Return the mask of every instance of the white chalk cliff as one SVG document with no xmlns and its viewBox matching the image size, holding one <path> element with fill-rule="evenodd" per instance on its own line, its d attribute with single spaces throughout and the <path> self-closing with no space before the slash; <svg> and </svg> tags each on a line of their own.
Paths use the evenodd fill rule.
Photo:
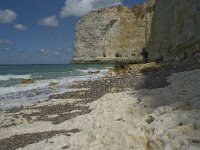
<svg viewBox="0 0 200 150">
<path fill-rule="evenodd" d="M 149 0 L 144 3 L 130 8 L 123 6 L 114 6 L 109 8 L 105 8 L 91 12 L 79 19 L 77 23 L 74 38 L 74 45 L 73 58 L 72 62 L 76 63 L 95 62 L 111 62 L 124 60 L 133 62 L 137 62 L 142 60 L 141 52 L 143 47 L 147 47 L 148 49 L 150 59 L 154 60 L 163 57 L 165 61 L 178 60 L 192 57 L 193 58 L 199 55 L 200 45 L 200 0 Z"/>
</svg>

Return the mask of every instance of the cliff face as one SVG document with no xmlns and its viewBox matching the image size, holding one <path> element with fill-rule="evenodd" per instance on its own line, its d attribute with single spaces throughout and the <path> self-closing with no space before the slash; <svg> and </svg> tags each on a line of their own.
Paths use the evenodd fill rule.
<svg viewBox="0 0 200 150">
<path fill-rule="evenodd" d="M 179 60 L 191 57 L 192 59 L 198 55 L 200 48 L 200 0 L 169 0 L 171 1 L 163 0 L 158 0 L 155 5 L 154 15 L 152 23 L 151 36 L 150 36 L 148 45 L 150 49 L 149 53 L 152 59 L 159 56 L 163 56 L 165 60 L 171 61 L 172 60 Z"/>
<path fill-rule="evenodd" d="M 151 36 L 147 31 L 147 35 L 145 30 L 150 30 L 151 22 L 152 21 L 154 1 L 136 6 L 134 8 L 130 9 L 124 6 L 117 6 L 103 9 L 96 11 L 91 12 L 85 16 L 80 19 L 77 24 L 74 39 L 74 55 L 73 62 L 84 62 L 103 61 L 107 62 L 108 61 L 112 61 L 124 59 L 129 60 L 141 60 L 141 56 L 138 54 L 141 52 L 141 48 L 145 46 L 147 37 Z"/>
<path fill-rule="evenodd" d="M 141 53 L 143 47 L 148 47 L 149 55 L 151 59 L 156 59 L 162 56 L 165 60 L 182 59 L 182 57 L 188 57 L 194 54 L 197 49 L 199 49 L 200 29 L 200 4 L 199 0 L 175 0 L 171 1 L 163 0 L 150 0 L 140 5 L 136 6 L 130 9 L 124 6 L 116 6 L 95 11 L 89 13 L 77 22 L 74 40 L 74 45 L 73 62 L 77 63 L 90 62 L 109 62 L 125 60 L 135 62 L 142 60 Z"/>
</svg>

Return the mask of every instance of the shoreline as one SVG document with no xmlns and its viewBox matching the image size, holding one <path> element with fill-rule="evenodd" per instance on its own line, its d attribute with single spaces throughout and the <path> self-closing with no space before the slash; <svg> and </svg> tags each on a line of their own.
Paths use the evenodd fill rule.
<svg viewBox="0 0 200 150">
<path fill-rule="evenodd" d="M 27 68 L 19 67 L 26 72 L 20 71 L 14 72 L 16 68 L 15 66 L 8 67 L 8 69 L 4 68 L 0 68 L 0 70 L 2 69 L 3 71 L 0 76 L 0 85 L 1 83 L 0 92 L 0 110 L 5 110 L 14 107 L 20 107 L 21 104 L 26 105 L 32 104 L 43 99 L 48 99 L 49 95 L 66 92 L 68 91 L 68 85 L 71 85 L 73 81 L 92 80 L 105 76 L 109 66 L 107 65 L 99 65 L 93 64 L 95 65 L 72 65 L 60 66 L 55 68 L 51 71 L 50 69 L 51 65 L 47 66 L 48 67 L 42 66 L 43 67 L 37 66 L 35 72 L 34 71 L 35 67 L 33 66 L 25 67 Z M 100 71 L 96 74 L 92 74 L 93 68 L 98 68 Z M 30 84 L 26 84 L 26 82 L 33 82 Z M 25 80 L 25 84 L 23 83 Z"/>
<path fill-rule="evenodd" d="M 103 125 L 114 128 L 110 132 L 106 129 L 104 136 L 108 136 L 108 140 L 111 147 L 113 142 L 121 142 L 122 138 L 111 140 L 115 134 L 126 134 L 125 139 L 129 140 L 127 131 L 131 130 L 131 137 L 134 137 L 135 142 L 139 143 L 141 149 L 148 145 L 149 138 L 142 129 L 148 130 L 152 124 L 158 125 L 158 120 L 164 120 L 163 122 L 168 119 L 169 123 L 174 124 L 170 117 L 172 113 L 172 117 L 180 115 L 178 111 L 187 111 L 186 114 L 195 112 L 198 119 L 199 115 L 199 110 L 193 110 L 191 106 L 195 101 L 181 101 L 179 100 L 182 95 L 177 95 L 177 100 L 180 104 L 173 106 L 171 101 L 157 101 L 158 97 L 167 96 L 162 91 L 167 88 L 166 93 L 172 92 L 174 88 L 173 84 L 176 80 L 172 80 L 171 76 L 175 77 L 181 75 L 187 79 L 187 74 L 200 68 L 200 64 L 196 63 L 192 64 L 188 63 L 177 63 L 173 64 L 168 64 L 164 67 L 155 71 L 145 71 L 141 73 L 129 74 L 124 74 L 121 76 L 106 78 L 94 81 L 75 82 L 71 88 L 80 89 L 81 90 L 49 96 L 51 97 L 47 100 L 31 106 L 14 108 L 0 113 L 1 117 L 0 135 L 2 135 L 0 139 L 1 149 L 13 149 L 23 147 L 26 149 L 30 149 L 42 145 L 48 148 L 52 146 L 56 146 L 56 139 L 64 139 L 69 142 L 66 146 L 63 142 L 60 148 L 78 149 L 81 144 L 86 149 L 92 147 L 85 140 L 85 135 L 94 133 L 96 136 L 96 141 L 98 146 L 93 149 L 105 148 L 106 143 L 102 144 L 98 143 L 102 140 L 98 132 L 105 129 Z M 199 148 L 200 140 L 198 136 L 190 144 L 194 142 Z M 126 146 L 129 145 L 128 149 L 137 149 L 130 143 L 125 141 Z M 78 136 L 83 137 L 83 142 L 77 143 L 73 140 L 77 140 Z M 28 142 L 23 138 L 20 140 L 16 139 L 16 135 L 20 137 L 29 137 Z M 136 132 L 142 136 L 143 140 L 136 139 Z M 87 124 L 89 128 L 93 123 L 95 127 L 90 131 L 84 124 Z M 184 122 L 179 121 L 176 126 L 183 126 Z M 168 123 L 162 124 L 158 127 L 158 131 Z M 124 127 L 123 132 L 118 131 L 120 125 Z M 196 132 L 199 132 L 198 124 L 196 124 Z M 64 133 L 69 131 L 70 135 L 71 136 L 64 135 Z M 105 121 L 112 121 L 114 116 L 114 124 Z M 77 132 L 70 132 L 71 129 L 76 129 Z M 153 143 L 158 146 L 163 146 L 163 144 Z M 47 131 L 50 136 L 39 137 L 46 135 Z M 96 115 L 99 121 L 92 117 Z M 121 143 L 117 148 L 118 150 L 123 144 Z M 101 126 L 96 133 L 96 130 L 99 125 Z M 42 129 L 42 125 L 46 127 L 46 129 Z M 149 149 L 153 147 L 153 145 L 149 145 Z M 99 123 L 95 124 L 95 119 Z M 131 122 L 132 126 L 127 124 Z M 14 148 L 8 145 L 14 145 Z M 83 123 L 77 124 L 79 121 Z M 185 145 L 189 145 L 186 141 Z M 172 82 L 168 83 L 170 79 Z M 185 92 L 187 93 L 188 88 Z"/>
</svg>

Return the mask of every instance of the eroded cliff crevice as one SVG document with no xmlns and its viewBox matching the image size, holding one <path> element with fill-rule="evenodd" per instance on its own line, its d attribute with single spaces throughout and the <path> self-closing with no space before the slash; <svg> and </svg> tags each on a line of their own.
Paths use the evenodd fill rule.
<svg viewBox="0 0 200 150">
<path fill-rule="evenodd" d="M 77 23 L 74 38 L 73 62 L 77 63 L 94 62 L 110 62 L 121 61 L 138 62 L 142 60 L 141 53 L 143 47 L 148 47 L 149 58 L 153 60 L 163 58 L 167 61 L 185 59 L 183 58 L 193 57 L 200 48 L 200 4 L 199 0 L 175 0 L 171 1 L 163 0 L 149 0 L 144 3 L 130 8 L 123 6 L 115 6 L 94 11 L 91 12 L 79 19 Z"/>
</svg>

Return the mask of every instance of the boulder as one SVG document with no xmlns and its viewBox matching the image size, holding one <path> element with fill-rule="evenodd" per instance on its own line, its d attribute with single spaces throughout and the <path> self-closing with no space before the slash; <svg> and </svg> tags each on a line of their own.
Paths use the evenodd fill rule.
<svg viewBox="0 0 200 150">
<path fill-rule="evenodd" d="M 21 84 L 30 84 L 34 83 L 33 79 L 23 79 L 21 82 Z"/>
</svg>

